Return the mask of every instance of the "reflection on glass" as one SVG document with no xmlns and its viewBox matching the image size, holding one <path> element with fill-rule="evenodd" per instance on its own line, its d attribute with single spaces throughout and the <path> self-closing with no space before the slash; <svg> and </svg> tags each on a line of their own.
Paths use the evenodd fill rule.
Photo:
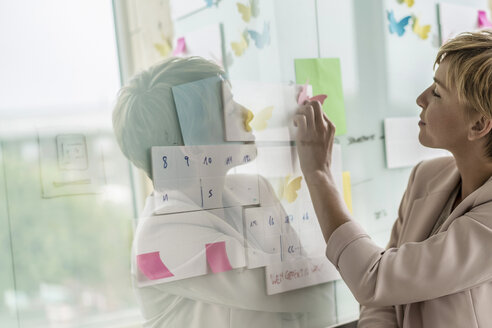
<svg viewBox="0 0 492 328">
<path fill-rule="evenodd" d="M 132 193 L 127 162 L 118 150 L 110 126 L 111 103 L 119 85 L 119 76 L 111 1 L 72 1 L 48 0 L 28 3 L 3 1 L 0 5 L 0 39 L 6 42 L 0 57 L 3 64 L 0 79 L 0 142 L 2 154 L 0 164 L 0 310 L 0 327 L 120 327 L 139 322 L 139 317 L 130 281 L 129 253 L 131 245 L 133 212 Z"/>
<path fill-rule="evenodd" d="M 153 180 L 154 191 L 147 199 L 145 208 L 140 216 L 133 243 L 132 276 L 142 313 L 147 324 L 160 327 L 290 327 L 323 327 L 336 322 L 333 284 L 325 283 L 338 277 L 324 256 L 324 245 L 293 146 L 257 147 L 254 143 L 228 142 L 224 129 L 224 115 L 233 115 L 223 109 L 221 98 L 222 85 L 227 83 L 220 68 L 211 62 L 196 57 L 183 59 L 168 59 L 135 76 L 121 91 L 113 115 L 115 134 L 123 153 Z M 237 126 L 245 111 L 238 110 L 229 120 Z M 242 134 L 247 141 L 252 139 L 247 132 Z"/>
</svg>

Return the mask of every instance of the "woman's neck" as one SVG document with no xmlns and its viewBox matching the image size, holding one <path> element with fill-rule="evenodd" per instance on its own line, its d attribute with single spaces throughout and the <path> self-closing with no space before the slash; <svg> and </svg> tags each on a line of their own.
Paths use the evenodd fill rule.
<svg viewBox="0 0 492 328">
<path fill-rule="evenodd" d="M 492 160 L 477 152 L 467 152 L 467 154 L 460 155 L 454 154 L 454 156 L 461 179 L 461 186 L 460 199 L 462 200 L 483 185 L 492 175 Z"/>
</svg>

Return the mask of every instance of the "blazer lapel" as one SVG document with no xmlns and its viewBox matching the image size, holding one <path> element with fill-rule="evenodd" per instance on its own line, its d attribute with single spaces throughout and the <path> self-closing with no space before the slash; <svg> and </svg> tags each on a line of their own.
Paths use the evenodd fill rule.
<svg viewBox="0 0 492 328">
<path fill-rule="evenodd" d="M 447 200 L 449 198 L 450 192 L 440 191 L 442 192 L 435 192 L 423 198 L 417 199 L 413 202 L 406 226 L 402 234 L 400 241 L 400 245 L 406 242 L 418 242 L 427 239 L 437 219 L 442 211 Z"/>
<path fill-rule="evenodd" d="M 452 192 L 460 180 L 460 176 L 457 169 L 454 165 L 450 170 L 444 170 L 432 179 L 426 185 L 426 193 L 423 197 L 415 199 L 412 204 L 408 217 L 399 242 L 400 245 L 406 242 L 417 242 L 422 241 L 428 238 L 431 231 L 435 224 Z"/>
<path fill-rule="evenodd" d="M 468 212 L 474 207 L 486 202 L 489 202 L 492 198 L 492 176 L 480 187 L 465 198 L 452 212 L 443 224 L 439 230 L 439 232 L 447 230 L 450 224 L 457 218 L 463 215 Z"/>
</svg>

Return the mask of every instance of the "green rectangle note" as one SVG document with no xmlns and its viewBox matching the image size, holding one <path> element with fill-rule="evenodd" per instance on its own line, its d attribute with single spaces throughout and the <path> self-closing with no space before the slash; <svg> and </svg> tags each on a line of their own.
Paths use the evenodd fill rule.
<svg viewBox="0 0 492 328">
<path fill-rule="evenodd" d="M 341 74 L 340 61 L 338 58 L 310 58 L 306 59 L 295 59 L 296 84 L 305 84 L 307 80 L 313 89 L 313 95 L 325 94 L 327 97 L 323 105 L 323 110 L 336 127 L 336 135 L 342 135 L 346 133 L 346 121 Z"/>
</svg>

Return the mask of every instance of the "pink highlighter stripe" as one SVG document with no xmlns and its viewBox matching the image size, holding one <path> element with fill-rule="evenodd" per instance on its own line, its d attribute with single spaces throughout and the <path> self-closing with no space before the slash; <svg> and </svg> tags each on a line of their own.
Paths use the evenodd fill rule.
<svg viewBox="0 0 492 328">
<path fill-rule="evenodd" d="M 159 252 L 153 252 L 149 253 L 141 254 L 137 256 L 137 264 L 140 270 L 145 276 L 151 280 L 161 279 L 174 276 L 163 263 L 160 257 Z"/>
<path fill-rule="evenodd" d="M 220 242 L 207 244 L 206 245 L 206 253 L 207 261 L 211 269 L 215 273 L 223 272 L 228 271 L 233 269 L 230 263 L 226 252 L 225 241 Z"/>
</svg>

